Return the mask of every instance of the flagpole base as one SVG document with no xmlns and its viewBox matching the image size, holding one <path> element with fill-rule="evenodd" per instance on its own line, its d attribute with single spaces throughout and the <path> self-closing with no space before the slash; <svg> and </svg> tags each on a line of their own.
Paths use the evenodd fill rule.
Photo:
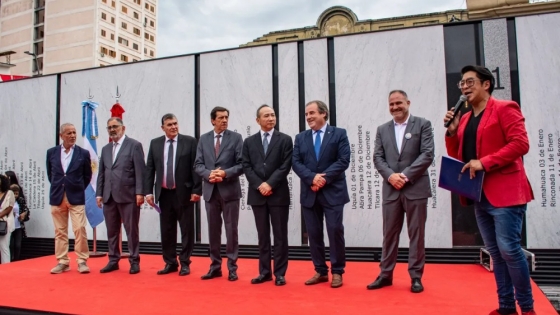
<svg viewBox="0 0 560 315">
<path fill-rule="evenodd" d="M 89 256 L 90 258 L 94 258 L 103 257 L 107 255 L 107 253 L 105 252 L 89 252 Z"/>
</svg>

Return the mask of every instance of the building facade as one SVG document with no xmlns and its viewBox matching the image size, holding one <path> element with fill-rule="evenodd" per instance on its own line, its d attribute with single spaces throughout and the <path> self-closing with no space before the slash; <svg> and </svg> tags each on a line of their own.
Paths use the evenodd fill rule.
<svg viewBox="0 0 560 315">
<path fill-rule="evenodd" d="M 2 0 L 0 10 L 0 51 L 15 51 L 10 61 L 16 66 L 11 69 L 11 73 L 28 76 L 36 74 L 47 74 L 154 58 L 157 56 L 156 46 L 157 34 L 157 0 Z"/>
<path fill-rule="evenodd" d="M 270 32 L 248 43 L 240 45 L 241 47 L 280 43 L 290 41 L 346 34 L 419 26 L 454 22 L 526 15 L 551 12 L 556 12 L 560 10 L 560 1 L 556 0 L 480 0 L 466 0 L 467 10 L 452 10 L 448 11 L 378 19 L 359 20 L 355 13 L 349 8 L 342 6 L 334 6 L 327 9 L 319 16 L 315 25 L 300 28 Z"/>
</svg>

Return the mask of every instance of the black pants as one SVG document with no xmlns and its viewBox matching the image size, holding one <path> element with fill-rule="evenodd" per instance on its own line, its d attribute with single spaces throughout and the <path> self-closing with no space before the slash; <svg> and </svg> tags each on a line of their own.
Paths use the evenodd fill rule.
<svg viewBox="0 0 560 315">
<path fill-rule="evenodd" d="M 22 228 L 18 228 L 13 231 L 11 235 L 10 245 L 11 261 L 16 261 L 20 260 L 21 247 L 23 236 L 23 230 Z"/>
<path fill-rule="evenodd" d="M 177 265 L 177 253 L 176 249 L 177 239 L 177 223 L 178 221 L 181 233 L 181 250 L 179 256 L 180 263 L 184 266 L 189 266 L 191 262 L 190 258 L 194 247 L 194 203 L 190 202 L 186 205 L 181 205 L 175 189 L 171 190 L 162 188 L 159 200 L 161 210 L 160 217 L 160 221 L 161 243 L 164 263 L 171 265 Z"/>
</svg>

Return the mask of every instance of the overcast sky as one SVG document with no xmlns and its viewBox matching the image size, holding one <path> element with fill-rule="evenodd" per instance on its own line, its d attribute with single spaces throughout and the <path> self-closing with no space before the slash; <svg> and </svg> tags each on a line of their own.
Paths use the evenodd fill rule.
<svg viewBox="0 0 560 315">
<path fill-rule="evenodd" d="M 356 14 L 359 20 L 374 19 L 437 12 L 449 10 L 466 8 L 465 0 L 307 0 L 159 0 L 158 25 L 158 57 L 195 53 L 213 50 L 237 47 L 241 44 L 249 42 L 269 32 L 315 25 L 320 14 L 326 9 L 332 6 L 341 5 L 348 7 Z"/>
</svg>

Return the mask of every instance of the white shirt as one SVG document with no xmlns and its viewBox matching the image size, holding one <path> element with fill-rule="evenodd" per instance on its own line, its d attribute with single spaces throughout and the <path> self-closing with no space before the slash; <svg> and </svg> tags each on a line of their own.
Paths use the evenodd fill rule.
<svg viewBox="0 0 560 315">
<path fill-rule="evenodd" d="M 123 142 L 126 136 L 127 135 L 123 135 L 117 142 L 117 144 L 116 148 L 111 148 L 114 149 L 113 159 L 113 163 L 114 163 L 117 156 L 118 156 L 118 152 L 119 152 L 121 147 L 122 147 Z M 113 146 L 115 145 L 113 142 Z"/>
<path fill-rule="evenodd" d="M 216 144 L 217 139 L 216 137 L 217 135 L 221 135 L 220 140 L 220 145 L 222 144 L 224 132 L 222 132 L 219 134 L 214 131 L 213 134 L 214 132 L 214 147 Z"/>
<path fill-rule="evenodd" d="M 326 124 L 319 130 L 321 130 L 320 137 L 320 142 L 322 145 L 322 140 L 324 139 L 325 131 L 326 133 L 327 124 Z M 313 139 L 313 144 L 315 144 L 316 137 L 317 133 L 317 131 L 312 131 Z"/>
<path fill-rule="evenodd" d="M 74 145 L 70 148 L 68 153 L 65 152 L 66 149 L 62 143 L 61 148 L 61 164 L 64 172 L 66 173 L 67 170 L 72 158 L 75 145 Z"/>
<path fill-rule="evenodd" d="M 401 150 L 403 139 L 408 121 L 410 117 L 410 113 L 409 115 L 404 123 L 400 124 L 394 121 L 394 128 L 396 140 L 397 144 L 398 152 L 401 153 Z"/>
<path fill-rule="evenodd" d="M 162 180 L 162 187 L 168 189 L 172 189 L 175 187 L 167 187 L 166 182 L 167 178 L 166 173 L 167 175 L 167 169 L 168 153 L 170 144 L 169 141 L 171 139 L 166 136 L 165 138 L 164 151 L 164 157 L 163 161 L 164 169 Z M 173 141 L 173 177 L 175 173 L 174 167 L 175 168 L 176 155 L 178 147 L 178 136 L 174 136 L 176 137 L 172 139 Z"/>
<path fill-rule="evenodd" d="M 270 146 L 272 136 L 274 132 L 274 127 L 272 130 L 268 131 L 263 131 L 261 128 L 260 132 L 261 138 L 261 142 L 264 143 L 264 137 L 265 139 L 264 133 L 268 133 L 267 139 Z"/>
</svg>

